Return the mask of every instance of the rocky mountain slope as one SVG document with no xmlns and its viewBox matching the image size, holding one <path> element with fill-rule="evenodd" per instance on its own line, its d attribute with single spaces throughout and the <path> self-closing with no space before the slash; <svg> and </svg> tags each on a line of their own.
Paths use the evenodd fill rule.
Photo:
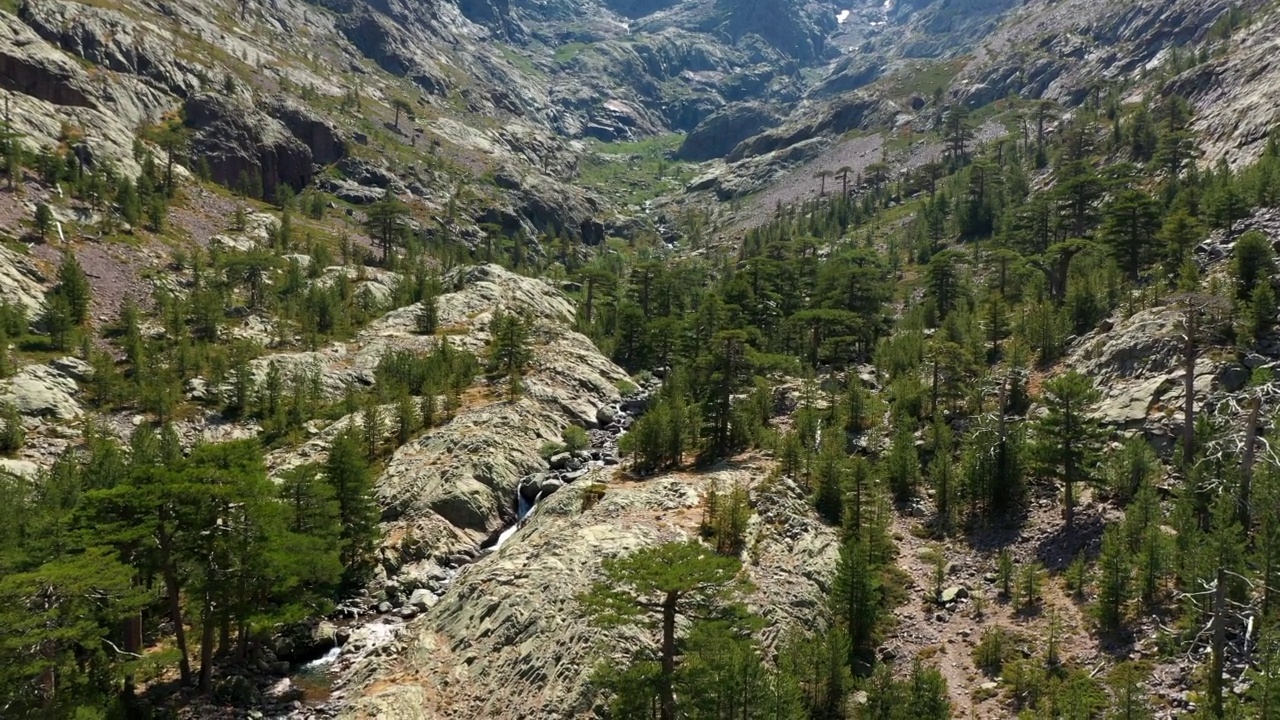
<svg viewBox="0 0 1280 720">
<path fill-rule="evenodd" d="M 625 350 L 591 341 L 646 323 L 652 267 L 703 256 L 734 302 L 678 308 L 699 321 L 687 337 L 666 326 L 644 330 L 665 349 L 710 342 L 697 332 L 743 314 L 751 295 L 695 237 L 734 242 L 785 206 L 813 202 L 813 233 L 838 186 L 868 200 L 868 224 L 840 237 L 888 254 L 887 236 L 911 225 L 904 182 L 948 157 L 943 118 L 961 106 L 972 114 L 974 146 L 1011 138 L 1028 146 L 1037 101 L 1049 101 L 1055 128 L 1110 91 L 1131 106 L 1150 94 L 1186 96 L 1205 169 L 1220 159 L 1241 167 L 1259 158 L 1275 126 L 1273 38 L 1280 11 L 1263 0 L 889 0 L 687 0 L 308 0 L 261 2 L 0 0 L 0 91 L 6 127 L 31 155 L 16 187 L 0 190 L 0 301 L 24 311 L 0 383 L 0 404 L 16 413 L 24 436 L 0 470 L 42 483 L 65 452 L 170 422 L 182 446 L 258 437 L 271 479 L 328 458 L 337 437 L 351 430 L 390 450 L 376 462 L 373 492 L 380 532 L 371 573 L 285 667 L 324 657 L 325 697 L 299 700 L 294 680 L 261 683 L 233 701 L 192 706 L 192 717 L 266 710 L 291 718 L 563 718 L 605 714 L 589 676 L 600 662 L 623 664 L 649 638 L 634 628 L 596 629 L 577 600 L 599 578 L 602 559 L 703 533 L 708 489 L 737 484 L 750 491 L 743 560 L 764 655 L 771 659 L 786 629 L 820 627 L 845 529 L 823 517 L 771 446 L 800 422 L 795 399 L 780 391 L 762 420 L 776 436 L 708 467 L 632 474 L 617 444 L 659 393 L 654 375 L 628 373 Z M 891 609 L 894 625 L 873 659 L 934 658 L 956 711 L 1001 718 L 1012 704 L 974 661 L 980 632 L 990 625 L 1021 634 L 1020 653 L 1033 657 L 1038 636 L 1067 630 L 1066 664 L 1109 669 L 1118 663 L 1111 639 L 1092 632 L 1081 589 L 1069 597 L 1064 573 L 1076 556 L 1097 556 L 1104 527 L 1125 516 L 1104 494 L 1082 493 L 1079 530 L 1059 530 L 1055 484 L 1031 487 L 1020 532 L 931 541 L 932 490 L 885 515 L 907 601 Z M 1167 297 L 1141 308 L 1131 306 L 1064 342 L 1063 358 L 1031 381 L 1077 369 L 1104 390 L 1094 414 L 1115 438 L 1139 437 L 1167 455 L 1182 437 L 1184 317 Z M 420 358 L 444 345 L 485 358 L 495 337 L 494 320 L 514 313 L 529 323 L 531 358 L 517 398 L 486 377 L 447 397 L 447 420 L 409 432 L 396 427 L 400 404 L 380 404 L 380 362 L 401 352 Z M 1193 403 L 1236 425 L 1250 377 L 1276 369 L 1280 348 L 1263 342 L 1244 354 L 1226 333 L 1205 338 L 1190 381 Z M 210 347 L 253 352 L 193 360 L 179 341 L 151 363 L 176 374 L 158 397 L 105 400 L 110 368 L 139 364 L 126 346 L 133 333 L 160 344 L 206 319 L 209 288 L 221 289 Z M 171 172 L 169 214 L 122 223 L 128 193 L 104 204 L 66 191 L 53 152 L 77 173 L 136 179 Z M 281 433 L 266 418 L 229 410 L 239 361 L 257 388 L 314 377 L 315 412 Z M 83 265 L 90 290 L 80 347 L 55 345 L 49 314 L 65 252 Z M 1228 221 L 1194 250 L 1205 288 L 1228 284 L 1235 244 L 1246 229 L 1276 237 L 1274 210 Z M 1174 662 L 1143 638 L 1125 652 L 1156 664 L 1145 687 L 1171 718 L 1195 705 L 1193 662 Z M 983 610 L 996 594 L 999 549 L 1054 573 L 1032 614 L 1005 598 Z M 817 327 L 770 324 L 781 303 L 771 295 L 754 339 L 830 352 Z M 927 272 L 892 246 L 892 313 L 905 317 L 925 292 L 912 284 Z M 406 204 L 400 245 L 379 262 L 378 215 L 393 198 Z M 440 283 L 428 332 L 414 266 L 426 256 Z M 313 299 L 331 290 L 338 299 L 285 318 L 284 301 L 257 298 L 290 288 Z M 834 407 L 850 374 L 821 367 L 818 406 Z M 858 453 L 886 455 L 889 432 L 878 427 L 859 440 Z M 901 386 L 881 392 L 889 372 L 865 372 L 877 403 L 909 394 Z M 549 453 L 573 425 L 586 431 L 587 448 Z M 800 385 L 773 355 L 765 384 Z M 350 326 L 320 334 L 311 325 L 329 311 Z M 1040 166 L 1020 180 L 1038 191 L 1054 181 Z M 254 669 L 255 678 L 277 674 L 284 650 Z M 849 319 L 828 308 L 802 322 Z"/>
</svg>

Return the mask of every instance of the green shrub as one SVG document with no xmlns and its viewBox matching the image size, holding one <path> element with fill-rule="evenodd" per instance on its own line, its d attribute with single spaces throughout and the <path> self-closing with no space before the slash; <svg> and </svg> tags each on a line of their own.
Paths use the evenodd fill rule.
<svg viewBox="0 0 1280 720">
<path fill-rule="evenodd" d="M 564 431 L 562 435 L 562 443 L 565 451 L 574 452 L 584 451 L 590 448 L 590 440 L 586 432 L 582 427 L 575 425 L 569 425 Z"/>
<path fill-rule="evenodd" d="M 15 453 L 22 448 L 25 442 L 25 429 L 20 415 L 15 407 L 10 404 L 0 405 L 0 455 L 9 455 Z"/>
<path fill-rule="evenodd" d="M 975 647 L 972 654 L 975 666 L 987 675 L 993 677 L 998 676 L 1001 672 L 1005 663 L 1010 660 L 1014 649 L 1014 639 L 1009 631 L 997 626 L 990 626 L 984 632 L 979 642 Z"/>
<path fill-rule="evenodd" d="M 607 486 L 601 483 L 590 483 L 584 490 L 581 496 L 581 510 L 584 512 L 590 509 L 602 499 L 605 495 L 607 490 Z"/>
</svg>

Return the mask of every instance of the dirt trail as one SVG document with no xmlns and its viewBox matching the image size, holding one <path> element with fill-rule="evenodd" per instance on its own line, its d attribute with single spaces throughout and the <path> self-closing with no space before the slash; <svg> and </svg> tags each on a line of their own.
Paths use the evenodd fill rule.
<svg viewBox="0 0 1280 720">
<path fill-rule="evenodd" d="M 940 670 L 947 680 L 955 715 L 976 720 L 1006 718 L 1013 714 L 1003 686 L 994 687 L 995 678 L 986 676 L 974 666 L 973 651 L 987 628 L 1000 625 L 1019 635 L 1018 649 L 1040 658 L 1054 618 L 1059 625 L 1059 655 L 1066 664 L 1091 670 L 1108 659 L 1101 651 L 1098 640 L 1090 631 L 1084 605 L 1068 596 L 1062 572 L 1079 551 L 1096 552 L 1104 508 L 1080 506 L 1074 531 L 1065 534 L 1057 499 L 1048 495 L 1031 500 L 1031 510 L 1020 527 L 999 528 L 939 540 L 923 537 L 925 520 L 896 513 L 891 528 L 899 553 L 896 563 L 908 577 L 908 601 L 894 611 L 899 624 L 885 645 L 903 673 L 909 670 L 914 657 Z M 1015 582 L 1023 565 L 1034 561 L 1046 566 L 1037 608 L 1026 613 L 1007 598 L 999 597 L 995 562 L 1002 547 L 1009 547 L 1016 561 Z M 947 571 L 941 587 L 964 586 L 971 596 L 944 607 L 934 602 L 936 565 L 933 557 L 940 551 Z"/>
</svg>

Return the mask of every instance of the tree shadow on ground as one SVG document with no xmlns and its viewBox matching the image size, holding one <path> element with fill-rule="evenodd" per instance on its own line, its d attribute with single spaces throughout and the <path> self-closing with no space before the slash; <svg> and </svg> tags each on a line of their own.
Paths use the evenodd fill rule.
<svg viewBox="0 0 1280 720">
<path fill-rule="evenodd" d="M 1078 514 L 1069 528 L 1064 524 L 1039 539 L 1035 547 L 1034 557 L 1050 572 L 1062 572 L 1082 553 L 1087 557 L 1096 557 L 1100 548 L 1101 538 L 1106 525 L 1106 517 L 1099 512 L 1086 515 Z"/>
</svg>

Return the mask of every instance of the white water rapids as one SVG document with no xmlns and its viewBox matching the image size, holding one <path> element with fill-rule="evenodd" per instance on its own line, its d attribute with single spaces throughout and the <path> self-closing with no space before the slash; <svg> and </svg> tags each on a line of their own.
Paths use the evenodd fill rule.
<svg viewBox="0 0 1280 720">
<path fill-rule="evenodd" d="M 341 647 L 335 644 L 322 656 L 303 665 L 302 669 L 304 672 L 318 669 L 331 664 L 337 659 L 341 651 Z"/>
<path fill-rule="evenodd" d="M 524 520 L 536 510 L 536 504 L 526 501 L 518 487 L 516 492 L 517 500 L 517 521 L 501 533 L 491 549 L 495 551 L 501 547 L 503 543 L 518 531 L 522 526 Z"/>
</svg>

